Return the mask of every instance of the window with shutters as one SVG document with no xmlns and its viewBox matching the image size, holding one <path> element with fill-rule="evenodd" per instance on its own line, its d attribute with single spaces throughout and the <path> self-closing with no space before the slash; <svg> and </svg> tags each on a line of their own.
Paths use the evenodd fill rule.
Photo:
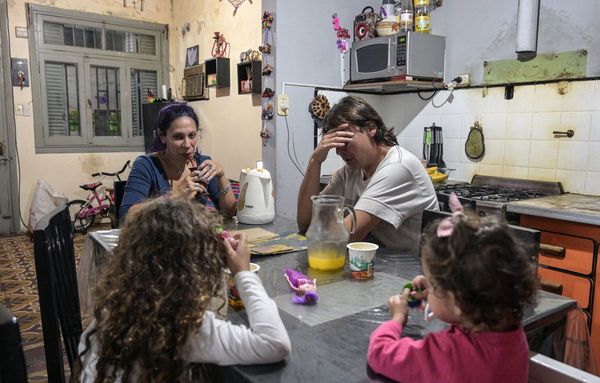
<svg viewBox="0 0 600 383">
<path fill-rule="evenodd" d="M 143 150 L 144 128 L 142 118 L 142 105 L 146 103 L 149 91 L 157 96 L 162 84 L 168 85 L 167 28 L 163 25 L 59 9 L 37 5 L 29 5 L 30 21 L 30 53 L 36 146 L 36 151 L 41 153 L 64 152 L 132 151 Z"/>
</svg>

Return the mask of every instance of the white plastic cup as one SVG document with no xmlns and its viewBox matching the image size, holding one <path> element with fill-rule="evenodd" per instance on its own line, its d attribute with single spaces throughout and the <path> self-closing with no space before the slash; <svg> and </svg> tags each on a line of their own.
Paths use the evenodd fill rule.
<svg viewBox="0 0 600 383">
<path fill-rule="evenodd" d="M 374 258 L 379 247 L 377 244 L 366 242 L 354 242 L 348 244 L 347 247 L 349 251 L 349 259 L 351 274 L 353 278 L 360 279 L 369 279 L 373 277 L 374 269 Z"/>
<path fill-rule="evenodd" d="M 228 268 L 224 272 L 228 275 L 227 288 L 227 294 L 228 302 L 231 307 L 235 309 L 240 309 L 244 307 L 243 301 L 239 294 L 239 293 L 235 284 L 235 279 Z M 259 264 L 254 263 L 250 263 L 250 271 L 256 273 L 260 268 Z"/>
</svg>

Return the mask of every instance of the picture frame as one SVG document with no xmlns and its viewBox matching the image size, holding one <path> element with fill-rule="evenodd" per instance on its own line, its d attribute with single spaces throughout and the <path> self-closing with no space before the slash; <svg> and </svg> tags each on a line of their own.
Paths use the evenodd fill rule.
<svg viewBox="0 0 600 383">
<path fill-rule="evenodd" d="M 196 46 L 189 47 L 187 48 L 185 62 L 185 68 L 194 67 L 192 66 L 197 66 L 199 62 L 199 45 L 194 45 Z"/>
</svg>

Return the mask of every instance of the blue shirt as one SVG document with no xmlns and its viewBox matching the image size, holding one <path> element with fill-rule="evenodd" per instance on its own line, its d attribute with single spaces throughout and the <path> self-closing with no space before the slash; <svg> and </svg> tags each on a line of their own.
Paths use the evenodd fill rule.
<svg viewBox="0 0 600 383">
<path fill-rule="evenodd" d="M 171 192 L 171 187 L 165 172 L 159 159 L 153 155 L 140 155 L 134 162 L 126 184 L 123 198 L 119 210 L 119 218 L 122 223 L 129 209 L 134 205 L 148 198 L 157 197 Z M 219 206 L 219 191 L 217 177 L 213 177 L 208 184 L 208 195 L 217 209 Z M 196 153 L 194 159 L 198 165 L 211 158 L 210 157 Z M 206 196 L 197 193 L 195 199 L 198 203 L 206 204 L 207 200 Z"/>
</svg>

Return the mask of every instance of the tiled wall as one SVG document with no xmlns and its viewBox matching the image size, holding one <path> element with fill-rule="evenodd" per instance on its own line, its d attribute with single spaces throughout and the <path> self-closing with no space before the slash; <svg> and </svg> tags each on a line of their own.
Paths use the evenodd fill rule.
<svg viewBox="0 0 600 383">
<path fill-rule="evenodd" d="M 600 194 L 600 81 L 578 81 L 574 82 L 515 87 L 513 100 L 505 100 L 503 87 L 483 89 L 456 89 L 451 96 L 449 91 L 440 92 L 430 101 L 421 101 L 415 93 L 382 97 L 382 114 L 385 122 L 397 129 L 400 144 L 422 158 L 423 128 L 433 123 L 443 127 L 444 141 L 444 159 L 448 167 L 457 169 L 449 175 L 451 179 L 469 181 L 474 174 L 483 174 L 527 179 L 561 181 L 566 191 L 589 194 Z M 470 128 L 476 120 L 483 126 L 486 152 L 484 158 L 478 162 L 469 161 L 464 152 L 464 144 Z M 576 133 L 573 138 L 554 138 L 553 131 L 573 129 Z M 559 94 L 559 89 L 566 84 L 565 94 Z"/>
</svg>

